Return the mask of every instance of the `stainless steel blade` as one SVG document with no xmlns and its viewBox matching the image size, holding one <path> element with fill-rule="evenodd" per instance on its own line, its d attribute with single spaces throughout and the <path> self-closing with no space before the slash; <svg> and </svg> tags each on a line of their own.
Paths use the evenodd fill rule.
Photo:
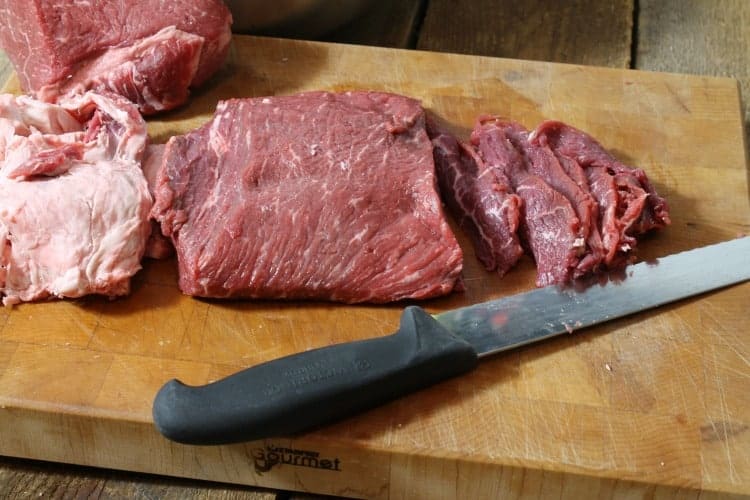
<svg viewBox="0 0 750 500">
<path fill-rule="evenodd" d="M 437 320 L 457 335 L 471 343 L 480 356 L 485 356 L 628 315 L 750 279 L 750 236 L 675 254 L 650 262 L 643 262 L 627 267 L 621 275 L 608 277 L 605 282 L 586 286 L 579 282 L 565 288 L 552 286 L 434 315 Z"/>
</svg>

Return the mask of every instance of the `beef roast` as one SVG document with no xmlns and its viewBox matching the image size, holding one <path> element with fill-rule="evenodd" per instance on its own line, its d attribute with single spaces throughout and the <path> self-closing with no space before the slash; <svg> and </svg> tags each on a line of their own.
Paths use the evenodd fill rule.
<svg viewBox="0 0 750 500">
<path fill-rule="evenodd" d="M 431 144 L 425 130 L 424 113 L 418 101 L 401 96 L 374 92 L 314 92 L 295 95 L 221 101 L 212 120 L 195 131 L 169 139 L 157 183 L 154 217 L 161 222 L 162 233 L 172 238 L 178 257 L 180 289 L 186 294 L 209 297 L 306 298 L 348 302 L 384 302 L 410 298 L 421 299 L 446 294 L 459 284 L 463 255 L 445 219 L 437 192 Z"/>
<path fill-rule="evenodd" d="M 117 92 L 139 105 L 140 111 L 146 114 L 173 108 L 186 100 L 189 87 L 200 85 L 221 66 L 227 53 L 231 37 L 231 15 L 221 0 L 179 0 L 168 2 L 153 0 L 104 0 L 91 3 L 72 0 L 0 0 L 0 43 L 15 66 L 23 89 L 47 101 L 53 102 L 61 94 L 80 93 L 88 89 Z"/>
<path fill-rule="evenodd" d="M 89 93 L 58 105 L 46 104 L 25 96 L 0 95 L 0 237 L 3 243 L 3 251 L 0 257 L 0 292 L 6 305 L 50 297 L 77 297 L 94 293 L 112 297 L 129 293 L 129 279 L 140 267 L 140 261 L 149 232 L 148 214 L 151 207 L 151 200 L 140 164 L 147 139 L 145 124 L 135 107 L 120 96 Z"/>
</svg>

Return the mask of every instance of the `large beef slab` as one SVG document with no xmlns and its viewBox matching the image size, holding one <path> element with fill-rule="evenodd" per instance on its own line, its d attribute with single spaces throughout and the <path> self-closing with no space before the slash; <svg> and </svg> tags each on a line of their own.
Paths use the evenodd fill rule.
<svg viewBox="0 0 750 500">
<path fill-rule="evenodd" d="M 221 0 L 99 0 L 91 3 L 74 0 L 0 0 L 0 44 L 14 64 L 23 89 L 46 101 L 55 101 L 60 95 L 78 93 L 88 90 L 117 92 L 136 103 L 142 113 L 147 114 L 173 108 L 185 102 L 190 88 L 201 84 L 220 67 L 226 56 L 231 38 L 231 14 Z"/>
<path fill-rule="evenodd" d="M 421 299 L 447 294 L 460 283 L 462 252 L 444 217 L 436 186 L 431 144 L 425 130 L 424 112 L 417 100 L 378 92 L 316 93 L 221 101 L 212 120 L 193 132 L 169 139 L 157 181 L 154 216 L 175 245 L 179 267 L 179 286 L 185 294 L 208 297 L 305 298 L 348 302 L 385 302 L 406 299 Z"/>
</svg>

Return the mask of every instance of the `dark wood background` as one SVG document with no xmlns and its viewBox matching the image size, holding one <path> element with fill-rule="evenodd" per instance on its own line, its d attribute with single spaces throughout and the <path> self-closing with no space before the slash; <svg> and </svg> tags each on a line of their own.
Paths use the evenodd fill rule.
<svg viewBox="0 0 750 500">
<path fill-rule="evenodd" d="M 467 2 L 456 0 L 382 0 L 360 18 L 320 38 L 326 41 L 559 62 L 633 69 L 733 77 L 739 81 L 743 95 L 750 96 L 750 0 L 525 0 L 474 0 Z M 0 498 L 46 498 L 61 499 L 102 498 L 231 499 L 278 500 L 320 497 L 203 482 L 0 457 Z M 0 53 L 0 81 L 4 82 L 11 69 L 5 56 Z M 750 105 L 746 96 L 744 105 L 746 137 L 750 138 Z"/>
</svg>

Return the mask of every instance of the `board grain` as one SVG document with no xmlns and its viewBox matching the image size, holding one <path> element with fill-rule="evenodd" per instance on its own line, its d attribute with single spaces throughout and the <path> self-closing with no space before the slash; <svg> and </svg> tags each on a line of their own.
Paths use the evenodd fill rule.
<svg viewBox="0 0 750 500">
<path fill-rule="evenodd" d="M 750 144 L 750 3 L 744 0 L 716 0 L 709 2 L 698 0 L 641 0 L 639 4 L 638 40 L 636 47 L 635 67 L 639 69 L 720 76 L 730 76 L 738 80 L 744 100 L 744 113 L 747 140 Z"/>
<path fill-rule="evenodd" d="M 495 497 L 505 490 L 520 495 L 574 498 L 591 490 L 605 496 L 639 494 L 699 495 L 750 494 L 750 343 L 747 338 L 749 283 L 485 360 L 475 372 L 305 435 L 220 447 L 188 447 L 167 441 L 154 430 L 150 410 L 154 393 L 170 377 L 200 385 L 257 362 L 331 343 L 388 334 L 396 328 L 402 306 L 348 306 L 316 302 L 212 301 L 184 297 L 177 291 L 175 262 L 169 261 L 146 261 L 129 298 L 113 301 L 96 298 L 23 305 L 0 310 L 0 454 L 281 489 L 368 498 L 450 498 Z M 737 85 L 735 80 L 434 53 L 236 36 L 227 66 L 182 109 L 149 120 L 149 132 L 156 143 L 206 122 L 221 98 L 289 93 L 315 89 L 339 90 L 361 88 L 398 92 L 419 98 L 457 133 L 465 136 L 479 113 L 499 113 L 531 126 L 546 118 L 559 118 L 591 132 L 622 159 L 645 169 L 672 207 L 673 225 L 643 241 L 639 255 L 648 260 L 750 232 L 748 174 Z M 527 258 L 502 280 L 480 268 L 464 236 L 458 233 L 465 255 L 466 292 L 422 304 L 434 312 L 533 288 L 535 270 Z M 274 456 L 316 458 L 274 466 Z M 339 470 L 315 468 L 323 460 L 338 460 Z M 18 92 L 18 81 L 12 77 L 5 90 Z"/>
<path fill-rule="evenodd" d="M 627 68 L 630 62 L 634 0 L 613 0 L 605 2 L 598 0 L 529 0 L 521 2 L 514 0 L 474 0 L 470 2 L 461 2 L 454 0 L 431 0 L 428 4 L 417 45 L 419 49 L 547 61 Z"/>
</svg>

